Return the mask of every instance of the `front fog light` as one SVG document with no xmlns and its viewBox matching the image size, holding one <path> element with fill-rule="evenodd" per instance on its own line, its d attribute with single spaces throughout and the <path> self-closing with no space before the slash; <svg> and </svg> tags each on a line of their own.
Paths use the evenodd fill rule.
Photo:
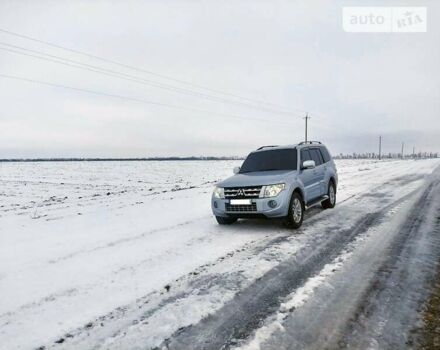
<svg viewBox="0 0 440 350">
<path fill-rule="evenodd" d="M 286 184 L 283 183 L 279 184 L 269 185 L 264 187 L 263 196 L 266 197 L 274 197 L 278 195 L 281 191 L 285 189 L 285 185 Z"/>
<path fill-rule="evenodd" d="M 218 199 L 224 198 L 224 188 L 216 187 L 215 188 L 213 194 L 215 198 L 220 198 Z"/>
<path fill-rule="evenodd" d="M 274 200 L 270 200 L 268 203 L 269 207 L 271 208 L 275 208 L 277 206 L 277 202 Z"/>
</svg>

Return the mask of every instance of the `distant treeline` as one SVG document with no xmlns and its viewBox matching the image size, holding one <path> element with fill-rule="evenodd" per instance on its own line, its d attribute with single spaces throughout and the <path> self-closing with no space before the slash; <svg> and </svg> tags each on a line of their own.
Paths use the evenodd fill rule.
<svg viewBox="0 0 440 350">
<path fill-rule="evenodd" d="M 173 160 L 177 161 L 182 160 L 238 160 L 243 158 L 237 157 L 150 157 L 146 158 L 22 158 L 4 159 L 0 159 L 0 162 L 115 162 L 136 161 L 140 162 L 145 161 L 162 161 Z"/>
<path fill-rule="evenodd" d="M 360 153 L 344 154 L 340 153 L 340 154 L 333 157 L 336 159 L 379 159 L 379 153 Z M 405 159 L 418 159 L 435 158 L 439 158 L 439 153 L 435 152 L 419 152 L 412 154 L 404 154 L 403 157 Z M 387 153 L 385 154 L 381 154 L 380 159 L 402 159 L 402 153 Z"/>
<path fill-rule="evenodd" d="M 201 156 L 199 157 L 194 156 L 190 157 L 155 157 L 133 158 L 32 158 L 26 159 L 28 158 L 19 159 L 21 158 L 11 159 L 0 159 L 0 162 L 62 162 L 83 161 L 87 161 L 91 162 L 96 161 L 189 161 L 212 160 L 239 160 L 244 158 L 231 156 L 221 157 Z"/>
<path fill-rule="evenodd" d="M 0 159 L 0 162 L 67 162 L 82 161 L 87 162 L 110 161 L 188 161 L 221 160 L 243 160 L 243 157 L 233 156 L 216 157 L 212 156 L 193 156 L 189 157 L 153 157 L 131 158 L 24 158 L 4 159 Z M 376 153 L 359 153 L 343 154 L 341 153 L 334 156 L 335 159 L 379 159 L 379 155 Z M 405 154 L 403 158 L 408 159 L 440 158 L 439 152 L 419 152 L 412 154 Z M 401 153 L 388 153 L 381 155 L 381 159 L 398 159 L 402 158 Z"/>
</svg>

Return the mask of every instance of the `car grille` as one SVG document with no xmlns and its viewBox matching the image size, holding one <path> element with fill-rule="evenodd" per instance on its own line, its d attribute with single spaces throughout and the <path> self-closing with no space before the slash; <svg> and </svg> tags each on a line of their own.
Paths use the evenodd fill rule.
<svg viewBox="0 0 440 350">
<path fill-rule="evenodd" d="M 249 205 L 232 205 L 228 203 L 226 203 L 226 211 L 229 212 L 255 212 L 257 211 L 257 207 L 256 203 L 253 203 Z"/>
<path fill-rule="evenodd" d="M 250 187 L 242 187 L 224 188 L 224 192 L 226 200 L 227 199 L 242 199 L 259 198 L 260 193 L 262 186 L 254 186 Z"/>
</svg>

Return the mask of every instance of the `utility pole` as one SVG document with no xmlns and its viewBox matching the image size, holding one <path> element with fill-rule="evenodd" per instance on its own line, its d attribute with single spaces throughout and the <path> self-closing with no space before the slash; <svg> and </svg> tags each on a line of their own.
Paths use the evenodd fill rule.
<svg viewBox="0 0 440 350">
<path fill-rule="evenodd" d="M 382 140 L 382 136 L 379 136 L 379 160 L 381 160 L 381 152 Z"/>
<path fill-rule="evenodd" d="M 308 137 L 308 119 L 310 119 L 312 118 L 308 116 L 308 113 L 306 113 L 306 116 L 302 119 L 305 119 L 305 141 L 306 143 L 308 139 L 307 135 Z"/>
<path fill-rule="evenodd" d="M 404 142 L 402 142 L 401 154 L 401 158 L 404 159 Z"/>
<path fill-rule="evenodd" d="M 412 157 L 415 158 L 415 146 L 413 146 L 413 150 Z"/>
</svg>

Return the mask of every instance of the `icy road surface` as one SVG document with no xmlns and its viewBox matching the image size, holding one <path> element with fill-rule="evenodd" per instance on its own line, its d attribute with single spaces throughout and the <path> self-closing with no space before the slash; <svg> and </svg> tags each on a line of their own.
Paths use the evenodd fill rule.
<svg viewBox="0 0 440 350">
<path fill-rule="evenodd" d="M 229 175 L 238 161 L 145 162 L 0 163 L 0 349 L 254 349 L 401 348 L 413 344 L 412 334 L 417 325 L 422 304 L 429 294 L 428 284 L 435 274 L 440 255 L 440 160 L 400 161 L 361 161 L 345 160 L 337 162 L 340 177 L 337 208 L 326 211 L 316 208 L 308 212 L 303 227 L 296 231 L 287 230 L 279 222 L 243 220 L 232 226 L 219 227 L 210 213 L 210 193 L 215 182 Z"/>
</svg>

